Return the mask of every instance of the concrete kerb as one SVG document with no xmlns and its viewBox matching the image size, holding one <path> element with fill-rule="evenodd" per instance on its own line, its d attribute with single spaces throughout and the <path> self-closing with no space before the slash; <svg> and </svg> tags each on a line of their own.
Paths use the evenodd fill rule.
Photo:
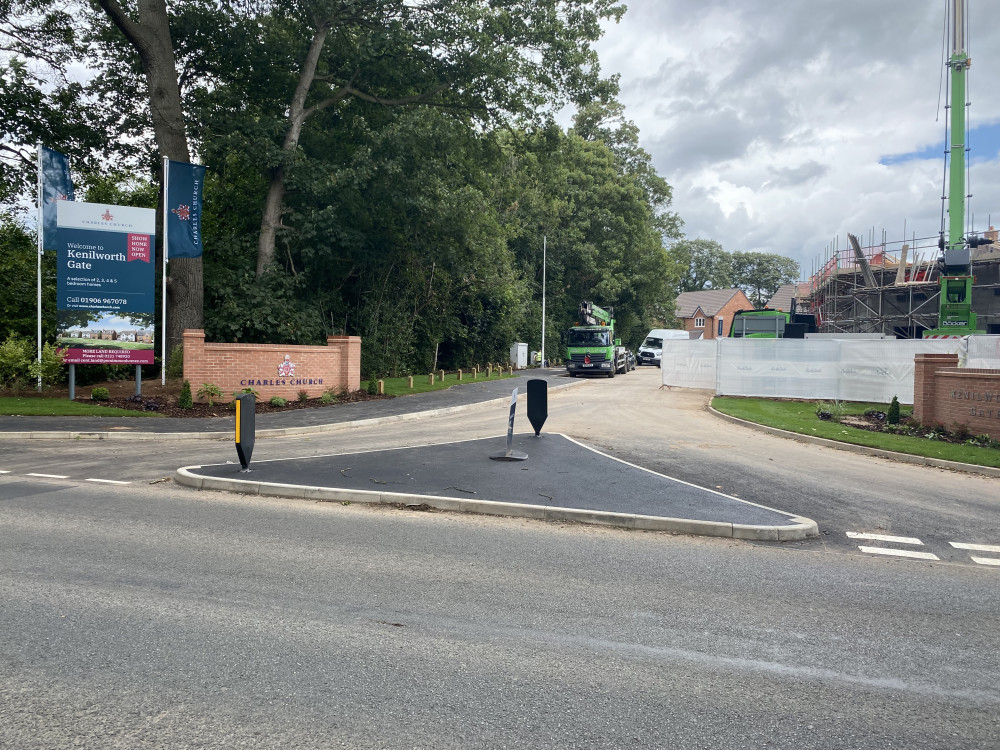
<svg viewBox="0 0 1000 750">
<path fill-rule="evenodd" d="M 452 512 L 523 518 L 543 521 L 577 523 L 640 531 L 651 531 L 763 541 L 795 541 L 818 535 L 817 523 L 808 518 L 792 517 L 793 524 L 775 526 L 740 524 L 600 511 L 451 497 L 357 490 L 263 482 L 250 479 L 207 477 L 192 473 L 201 466 L 190 466 L 177 469 L 175 479 L 178 484 L 200 490 L 211 490 L 253 495 L 307 499 L 328 502 L 378 504 L 426 508 Z"/>
<path fill-rule="evenodd" d="M 257 430 L 255 434 L 257 438 L 276 438 L 338 432 L 347 430 L 446 415 L 474 409 L 507 404 L 509 399 L 508 395 L 488 400 L 409 413 L 362 419 L 349 422 L 335 423 L 297 427 L 277 428 Z M 195 432 L 155 432 L 121 429 L 112 431 L 40 431 L 0 432 L 0 440 L 61 439 L 114 440 L 124 439 L 133 440 L 216 440 L 233 438 L 233 431 Z M 573 381 L 550 386 L 551 391 L 579 385 L 585 381 Z M 525 398 L 527 394 L 519 394 L 519 401 Z"/>
<path fill-rule="evenodd" d="M 763 425 L 722 413 L 708 405 L 707 410 L 715 416 L 726 421 L 780 437 L 823 446 L 839 450 L 888 459 L 895 461 L 967 473 L 973 473 L 1000 478 L 1000 469 L 995 468 L 901 453 L 846 443 L 815 436 L 806 435 Z"/>
</svg>

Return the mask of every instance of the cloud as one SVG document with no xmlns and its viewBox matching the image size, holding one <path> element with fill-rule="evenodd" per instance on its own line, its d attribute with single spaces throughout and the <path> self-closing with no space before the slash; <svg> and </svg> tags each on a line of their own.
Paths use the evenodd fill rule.
<svg viewBox="0 0 1000 750">
<path fill-rule="evenodd" d="M 656 168 L 674 187 L 674 208 L 684 221 L 686 234 L 718 240 L 727 250 L 762 250 L 792 257 L 807 274 L 813 262 L 848 231 L 880 235 L 883 226 L 890 238 L 902 240 L 903 232 L 935 237 L 940 225 L 945 111 L 938 106 L 943 76 L 943 5 L 899 0 L 813 0 L 807 3 L 776 3 L 764 0 L 630 0 L 627 14 L 598 45 L 604 72 L 621 74 L 621 97 Z M 1000 214 L 1000 100 L 992 96 L 989 72 L 1000 68 L 1000 4 L 972 0 L 969 49 L 974 61 L 969 80 L 971 97 L 973 209 L 978 217 Z"/>
</svg>

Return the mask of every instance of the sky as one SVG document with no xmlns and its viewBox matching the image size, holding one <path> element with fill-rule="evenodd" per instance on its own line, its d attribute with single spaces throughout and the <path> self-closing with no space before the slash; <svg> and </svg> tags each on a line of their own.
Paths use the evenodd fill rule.
<svg viewBox="0 0 1000 750">
<path fill-rule="evenodd" d="M 798 261 L 804 279 L 825 260 L 830 249 L 847 247 L 847 233 L 881 239 L 883 228 L 895 253 L 904 238 L 937 236 L 941 223 L 946 115 L 943 83 L 945 0 L 623 0 L 629 7 L 620 24 L 607 24 L 605 37 L 596 45 L 604 74 L 620 74 L 621 99 L 657 172 L 673 186 L 673 208 L 684 222 L 684 237 L 717 240 L 725 250 L 774 252 Z M 966 45 L 973 64 L 968 75 L 972 197 L 969 201 L 976 230 L 1000 224 L 1000 4 L 994 0 L 968 0 L 971 31 Z"/>
</svg>

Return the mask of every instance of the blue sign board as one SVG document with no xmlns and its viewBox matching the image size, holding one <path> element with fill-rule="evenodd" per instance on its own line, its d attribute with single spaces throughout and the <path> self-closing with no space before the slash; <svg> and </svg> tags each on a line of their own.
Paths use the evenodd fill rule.
<svg viewBox="0 0 1000 750">
<path fill-rule="evenodd" d="M 150 209 L 66 201 L 59 201 L 57 208 L 58 235 L 57 244 L 57 312 L 59 320 L 58 344 L 69 348 L 64 359 L 67 363 L 90 363 L 151 364 L 155 360 L 151 326 L 155 308 L 155 211 Z"/>
</svg>

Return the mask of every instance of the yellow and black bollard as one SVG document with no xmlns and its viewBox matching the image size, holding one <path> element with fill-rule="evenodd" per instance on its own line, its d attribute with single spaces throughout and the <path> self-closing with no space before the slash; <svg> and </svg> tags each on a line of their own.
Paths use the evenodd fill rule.
<svg viewBox="0 0 1000 750">
<path fill-rule="evenodd" d="M 255 439 L 255 396 L 251 394 L 245 394 L 236 397 L 235 402 L 236 415 L 235 420 L 235 444 L 242 468 L 240 472 L 248 472 Z"/>
</svg>

